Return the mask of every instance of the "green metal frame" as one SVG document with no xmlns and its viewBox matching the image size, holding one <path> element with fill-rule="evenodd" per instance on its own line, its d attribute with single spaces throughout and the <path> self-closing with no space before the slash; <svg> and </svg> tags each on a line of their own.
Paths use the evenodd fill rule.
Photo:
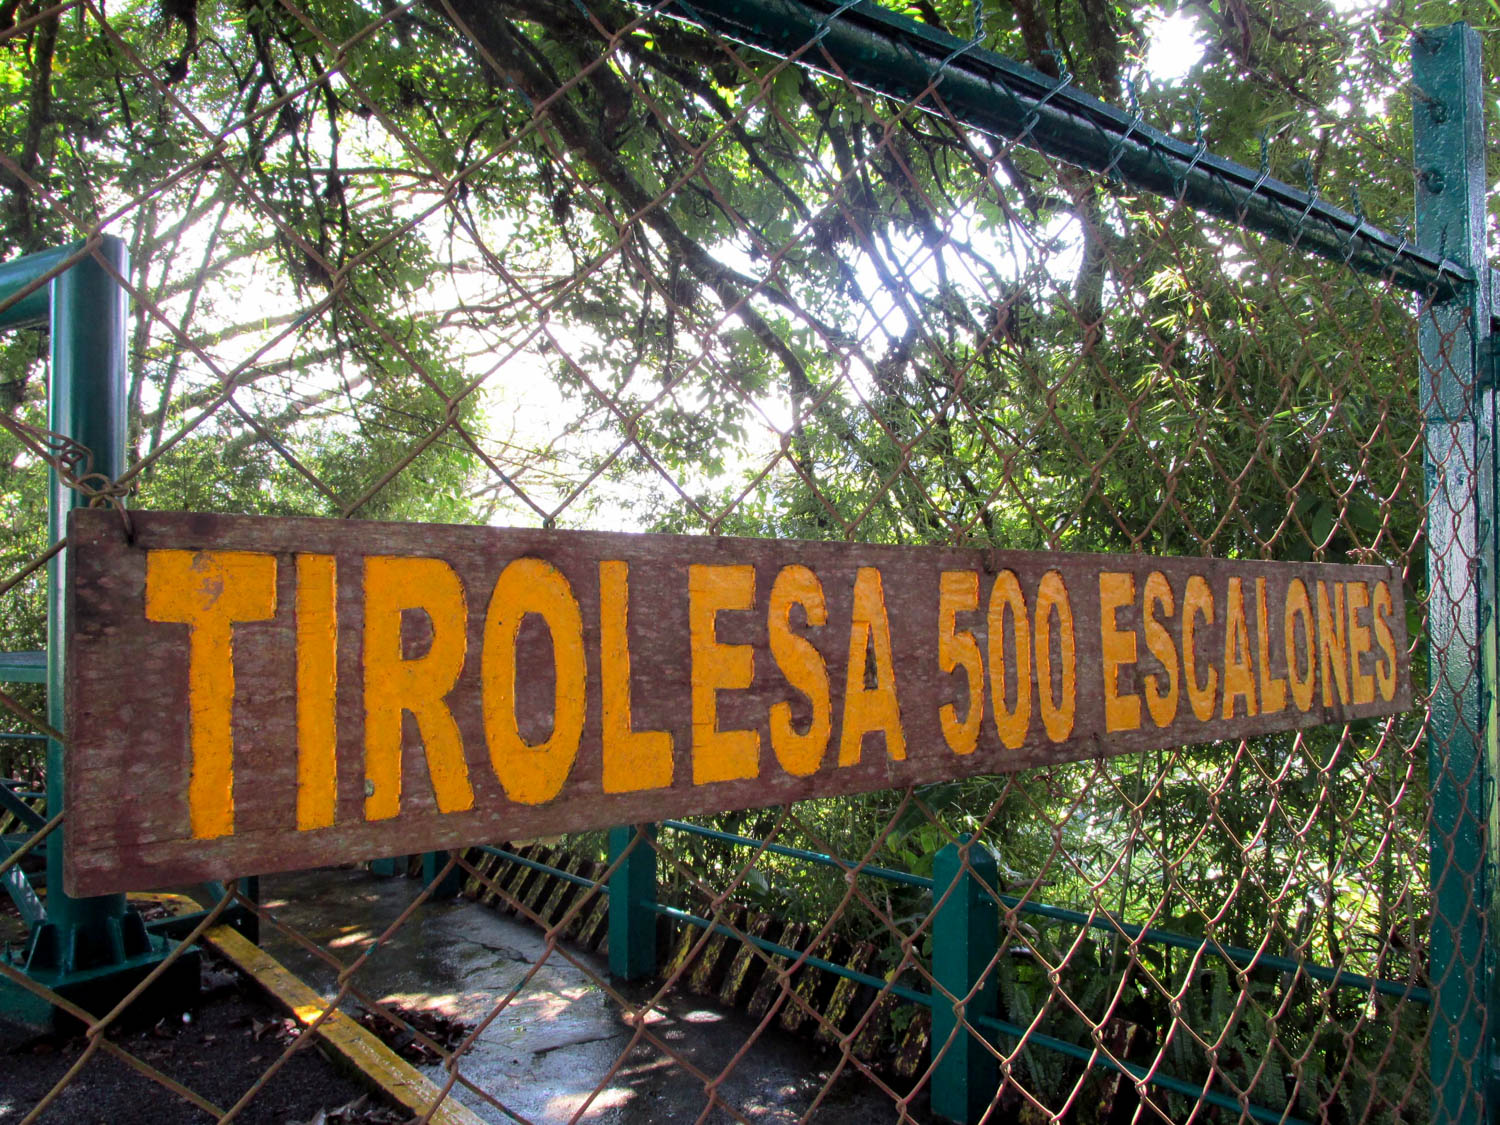
<svg viewBox="0 0 1500 1125">
<path fill-rule="evenodd" d="M 1295 973 L 1342 988 L 1425 1004 L 1432 1002 L 1429 990 L 1405 981 L 1376 978 L 1304 959 L 1278 955 L 1222 943 L 1211 937 L 1196 937 L 1178 932 L 1124 922 L 1108 914 L 1087 913 L 1045 903 L 1031 898 L 1001 893 L 995 896 L 998 904 L 1011 911 L 1104 932 L 1131 942 L 1140 942 L 1182 949 L 1197 957 L 1212 957 L 1247 969 L 1275 973 Z M 935 879 L 872 864 L 859 865 L 840 857 L 727 832 L 683 821 L 662 821 L 661 827 L 838 869 L 846 875 L 873 878 L 933 890 Z"/>
<path fill-rule="evenodd" d="M 0 300 L 12 302 L 0 312 L 0 329 L 47 325 L 50 335 L 49 429 L 91 450 L 93 470 L 114 479 L 123 473 L 125 456 L 127 300 L 121 280 L 129 274 L 128 251 L 118 238 L 105 236 L 92 243 L 79 243 L 0 264 Z M 46 838 L 46 896 L 38 896 L 29 882 L 6 886 L 28 919 L 30 936 L 21 966 L 30 978 L 88 1009 L 102 1011 L 122 997 L 167 956 L 174 943 L 151 932 L 123 894 L 75 898 L 62 888 L 65 825 Z M 64 699 L 67 557 L 61 552 L 49 562 L 47 646 L 45 654 L 17 653 L 0 657 L 0 679 L 46 683 L 48 723 L 59 731 L 65 727 Z M 28 1023 L 51 1024 L 58 1015 L 49 1004 L 24 989 L 0 981 L 0 1008 Z M 84 501 L 53 469 L 50 476 L 49 542 L 65 538 L 68 512 Z M 161 995 L 195 995 L 199 970 L 196 953 L 179 957 L 159 980 Z M 63 808 L 64 746 L 49 738 L 46 753 L 46 807 L 50 816 Z"/>
<path fill-rule="evenodd" d="M 966 126 L 1004 140 L 1013 140 L 1077 166 L 1104 173 L 1144 191 L 1181 200 L 1200 211 L 1419 292 L 1458 293 L 1474 283 L 1477 265 L 1413 244 L 1323 200 L 1316 191 L 1297 189 L 1258 170 L 1215 156 L 1202 144 L 1175 140 L 1134 116 L 1075 89 L 1066 73 L 1060 80 L 866 0 L 673 0 L 665 9 L 676 17 L 752 47 L 849 80 L 885 96 L 916 102 L 930 112 L 941 110 Z"/>
<path fill-rule="evenodd" d="M 657 965 L 656 935 L 657 881 L 657 855 L 652 843 L 655 835 L 655 825 L 644 825 L 610 828 L 608 835 L 609 860 L 614 867 L 608 886 L 610 894 L 608 924 L 610 973 L 625 980 L 643 979 L 654 975 Z"/>
<path fill-rule="evenodd" d="M 998 1015 L 998 987 L 995 969 L 999 954 L 999 912 L 990 889 L 999 887 L 998 866 L 992 853 L 965 837 L 940 849 L 934 859 L 935 910 L 932 921 L 932 974 L 938 988 L 934 990 L 930 1044 L 933 1057 L 931 1100 L 934 1113 L 966 1125 L 984 1118 L 999 1086 L 997 1054 L 991 1046 L 970 1029 Z"/>
<path fill-rule="evenodd" d="M 447 850 L 422 853 L 422 878 L 425 885 L 431 888 L 431 897 L 439 899 L 455 898 L 462 890 L 464 879 L 463 869 L 456 863 L 444 873 L 449 862 L 451 853 Z"/>
<path fill-rule="evenodd" d="M 1482 60 L 1478 35 L 1463 23 L 1416 34 L 1412 42 L 1417 241 L 1473 269 L 1481 281 L 1425 309 L 1420 326 L 1429 548 L 1429 636 L 1432 696 L 1429 728 L 1431 933 L 1429 951 L 1434 998 L 1430 1058 L 1434 1125 L 1457 1125 L 1487 1120 L 1497 1107 L 1491 1092 L 1493 1057 L 1488 1011 L 1492 1001 L 1495 934 L 1494 872 L 1497 859 L 1495 665 L 1496 548 L 1495 395 L 1490 347 L 1493 317 L 1485 243 L 1485 161 Z"/>
<path fill-rule="evenodd" d="M 1414 138 L 1418 188 L 1415 242 L 1387 233 L 1319 198 L 1258 172 L 1162 134 L 1135 118 L 1041 73 L 864 0 L 676 0 L 667 10 L 691 24 L 937 112 L 938 103 L 961 124 L 1108 175 L 1417 293 L 1431 306 L 1420 326 L 1424 407 L 1432 702 L 1429 729 L 1432 928 L 1429 951 L 1433 1021 L 1430 1049 L 1435 1124 L 1475 1123 L 1500 1114 L 1500 1071 L 1489 1014 L 1497 986 L 1495 871 L 1500 854 L 1500 810 L 1497 806 L 1496 563 L 1500 553 L 1495 387 L 1500 367 L 1493 335 L 1498 320 L 1492 294 L 1500 275 L 1486 264 L 1483 64 L 1477 34 L 1463 23 L 1420 32 L 1413 38 Z"/>
<path fill-rule="evenodd" d="M 813 968 L 930 1009 L 935 1007 L 933 994 L 843 965 L 656 901 L 654 882 L 645 897 L 636 897 L 620 908 L 621 925 L 633 925 L 652 935 L 651 945 L 639 940 L 631 946 L 639 958 L 627 979 L 645 979 L 656 972 L 653 916 L 659 916 L 747 944 L 767 954 Z M 1309 1125 L 1285 1110 L 1249 1103 L 1243 1107 L 1238 1100 L 1159 1070 L 1109 1058 L 1094 1048 L 1073 1043 L 972 1010 L 967 1016 L 972 1026 L 1021 1043 L 1027 1048 L 1053 1052 L 1234 1114 L 1247 1114 L 1252 1120 L 1273 1125 Z M 619 885 L 622 894 L 629 879 L 618 866 L 610 883 L 597 881 L 497 846 L 483 844 L 478 850 L 587 889 L 610 893 Z M 850 861 L 676 822 L 663 822 L 661 827 L 688 830 L 818 862 L 854 871 Z M 862 866 L 859 875 L 933 888 L 934 880 L 887 868 Z M 939 1069 L 932 1076 L 934 1102 L 954 1095 L 937 1091 L 938 1084 L 968 1078 L 966 1071 L 955 1076 Z M 636 830 L 620 827 L 610 857 L 618 857 Z M 611 972 L 625 978 L 630 954 L 621 954 L 619 964 L 611 956 Z M 1059 911 L 1064 920 L 1075 921 L 1086 916 L 1069 911 Z M 1018 900 L 1000 894 L 996 899 L 1014 909 Z M 1349 974 L 1343 974 L 1339 983 L 1350 987 Z M 1199 942 L 1199 948 L 1208 951 L 1215 947 Z M 1149 942 L 1151 931 L 1140 931 Z M 615 918 L 612 895 L 610 918 Z M 1269 969 L 1271 958 L 1261 958 Z M 653 960 L 645 959 L 649 949 Z"/>
</svg>

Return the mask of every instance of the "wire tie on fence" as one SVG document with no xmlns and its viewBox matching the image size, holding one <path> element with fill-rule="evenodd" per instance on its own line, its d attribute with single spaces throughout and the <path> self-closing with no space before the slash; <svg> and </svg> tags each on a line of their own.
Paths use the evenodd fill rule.
<svg viewBox="0 0 1500 1125">
<path fill-rule="evenodd" d="M 54 471 L 63 485 L 86 498 L 91 508 L 111 504 L 123 510 L 123 499 L 131 493 L 134 485 L 118 483 L 107 475 L 93 470 L 93 451 L 67 435 L 23 422 L 8 415 L 0 414 L 0 425 Z"/>
<path fill-rule="evenodd" d="M 1248 190 L 1240 206 L 1237 217 L 1238 221 L 1243 224 L 1251 203 L 1259 194 L 1261 189 L 1270 177 L 1269 134 L 1265 129 L 1258 134 L 1259 148 L 1259 172 L 1257 178 Z"/>
<path fill-rule="evenodd" d="M 1061 51 L 1051 45 L 1053 41 L 1050 33 L 1047 38 L 1050 47 L 1041 53 L 1046 57 L 1051 57 L 1055 59 L 1059 72 L 1059 78 L 1035 103 L 1023 124 L 1017 139 L 1029 135 L 1040 121 L 1041 111 L 1055 96 L 1071 84 L 1073 75 L 1067 67 L 1066 60 Z"/>
<path fill-rule="evenodd" d="M 1346 265 L 1352 262 L 1359 241 L 1366 223 L 1366 215 L 1357 185 L 1351 187 L 1351 206 L 1357 221 L 1347 240 L 1345 248 L 1344 261 Z"/>
<path fill-rule="evenodd" d="M 1299 237 L 1318 202 L 1320 192 L 1316 182 L 1314 165 L 1310 159 L 1303 158 L 1298 161 L 1296 166 L 1300 169 L 1303 175 L 1308 197 L 1308 201 L 1295 225 L 1295 231 Z M 1295 240 L 1292 245 L 1296 245 Z"/>
<path fill-rule="evenodd" d="M 984 22 L 982 0 L 974 0 L 972 7 L 972 33 L 970 39 L 951 52 L 933 67 L 929 75 L 929 80 L 935 84 L 939 80 L 942 73 L 956 60 L 975 48 L 982 45 L 984 37 Z"/>
<path fill-rule="evenodd" d="M 1123 157 L 1128 143 L 1136 131 L 1144 122 L 1139 96 L 1137 79 L 1133 76 L 1127 80 L 1128 101 L 1133 117 L 1123 134 L 1119 135 L 1111 148 L 1109 161 L 1102 174 L 1108 179 L 1123 182 L 1123 177 L 1117 175 L 1116 170 L 1120 161 Z M 1097 131 L 1103 136 L 1103 127 L 1096 124 Z"/>
<path fill-rule="evenodd" d="M 1388 270 L 1393 268 L 1405 252 L 1409 244 L 1410 222 L 1406 216 L 1399 216 L 1393 224 L 1393 228 L 1398 240 L 1397 244 L 1392 253 L 1388 265 Z"/>
<path fill-rule="evenodd" d="M 1043 56 L 1053 60 L 1058 72 L 1060 83 L 1065 84 L 1071 81 L 1072 77 L 1064 51 L 1058 47 L 1050 31 L 1046 35 L 1047 48 L 1042 52 Z"/>
<path fill-rule="evenodd" d="M 125 504 L 119 503 L 114 506 L 120 516 L 127 545 L 135 546 L 135 528 L 130 510 Z"/>
<path fill-rule="evenodd" d="M 845 0 L 819 22 L 813 35 L 808 39 L 806 47 L 809 48 L 819 43 L 829 32 L 834 21 L 840 18 L 849 10 L 857 5 L 862 0 Z M 691 11 L 685 3 L 678 4 L 685 10 Z M 700 17 L 699 22 L 703 22 Z"/>
<path fill-rule="evenodd" d="M 1302 158 L 1297 162 L 1296 166 L 1303 176 L 1306 189 L 1310 197 L 1316 199 L 1319 193 L 1319 189 L 1316 180 L 1316 170 L 1311 158 Z"/>
</svg>

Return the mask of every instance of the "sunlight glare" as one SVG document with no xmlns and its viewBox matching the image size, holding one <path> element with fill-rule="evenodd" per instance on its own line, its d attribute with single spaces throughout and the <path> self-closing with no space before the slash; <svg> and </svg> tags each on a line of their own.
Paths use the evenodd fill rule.
<svg viewBox="0 0 1500 1125">
<path fill-rule="evenodd" d="M 1144 70 L 1155 82 L 1170 83 L 1183 79 L 1202 58 L 1204 47 L 1195 18 L 1183 11 L 1171 15 L 1150 20 L 1147 26 L 1148 44 L 1143 62 Z"/>
</svg>

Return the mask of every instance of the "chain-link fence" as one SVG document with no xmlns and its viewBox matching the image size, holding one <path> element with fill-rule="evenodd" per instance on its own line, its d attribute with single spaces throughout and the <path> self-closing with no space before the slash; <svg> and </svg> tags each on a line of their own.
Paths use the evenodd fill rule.
<svg viewBox="0 0 1500 1125">
<path fill-rule="evenodd" d="M 487 1120 L 538 1119 L 472 1058 L 494 1027 L 545 1023 L 526 987 L 563 965 L 604 996 L 624 1030 L 590 1088 L 540 1119 L 858 1120 L 1476 1121 L 1485 1065 L 1489 691 L 1480 634 L 1490 627 L 1492 473 L 1481 343 L 1489 336 L 1483 198 L 1470 190 L 1477 108 L 1464 92 L 1466 35 L 1417 35 L 1388 12 L 1282 22 L 1231 4 L 1201 14 L 1211 43 L 1191 85 L 1150 79 L 1145 51 L 1170 21 L 1098 6 L 883 10 L 867 3 L 319 3 L 279 0 L 103 5 L 0 4 L 5 249 L 14 256 L 72 243 L 0 303 L 6 323 L 31 325 L 52 281 L 89 262 L 129 295 L 119 468 L 58 421 L 57 344 L 27 326 L 3 336 L 4 648 L 41 651 L 48 617 L 48 467 L 76 497 L 116 507 L 1391 565 L 1403 580 L 1417 708 L 1396 717 L 532 844 L 514 840 L 427 862 L 416 891 L 349 937 L 304 928 L 291 891 L 224 892 L 212 910 L 155 923 L 121 899 L 65 902 L 44 838 L 58 831 L 66 734 L 38 663 L 11 657 L 0 763 L 0 870 L 16 904 L 1 969 L 15 1011 L 60 1006 L 88 1028 L 78 1061 L 27 1105 L 0 1098 L 0 1120 L 84 1120 L 65 1098 L 111 1055 L 210 1119 L 276 1119 L 263 1092 L 344 1005 L 423 1044 L 439 1095 L 420 1112 L 437 1121 L 459 1101 Z M 117 1036 L 136 1003 L 231 913 L 324 975 L 328 1001 L 303 1033 L 265 1047 L 255 1082 L 220 1094 Z M 525 978 L 444 1039 L 366 980 L 454 884 L 541 927 Z M 690 988 L 748 1013 L 718 1056 L 663 1030 Z M 735 1083 L 786 1035 L 806 1038 L 807 1073 L 775 1107 Z M 664 1069 L 685 1077 L 697 1101 L 653 1111 L 632 1077 Z M 77 982 L 127 961 L 139 970 L 101 1008 Z M 1419 229 L 1391 236 L 1364 216 L 1409 214 L 1417 196 Z M 86 935 L 39 955 L 46 921 Z"/>
</svg>

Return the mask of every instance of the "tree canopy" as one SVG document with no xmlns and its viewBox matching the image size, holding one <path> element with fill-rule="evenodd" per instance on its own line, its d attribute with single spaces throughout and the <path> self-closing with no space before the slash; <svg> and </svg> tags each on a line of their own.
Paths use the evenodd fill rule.
<svg viewBox="0 0 1500 1125">
<path fill-rule="evenodd" d="M 1336 308 L 1341 280 L 1277 249 L 946 121 L 714 37 L 668 16 L 620 3 L 434 4 L 173 2 L 122 6 L 104 22 L 13 4 L 0 60 L 15 96 L 4 109 L 3 246 L 29 252 L 102 226 L 131 243 L 137 299 L 132 431 L 142 490 L 194 505 L 589 523 L 635 508 L 627 523 L 932 541 L 959 538 L 1281 553 L 1373 545 L 1388 487 L 1358 488 L 1334 509 L 1284 510 L 1294 468 L 1237 478 L 1247 450 L 1268 445 L 1292 467 L 1307 459 L 1308 421 L 1284 386 L 1370 329 Z M 1066 4 L 1023 4 L 915 4 L 905 14 L 982 42 L 1143 116 L 1244 161 L 1350 201 L 1390 226 L 1411 209 L 1405 44 L 1420 7 Z M 1154 82 L 1141 61 L 1160 19 L 1191 17 L 1204 52 L 1181 81 Z M 34 346 L 12 342 L 7 381 L 14 402 L 36 397 Z M 1197 426 L 1203 402 L 1246 426 Z M 1312 293 L 1290 294 L 1283 274 L 1315 279 Z M 1160 430 L 1177 448 L 1137 440 Z"/>
</svg>

